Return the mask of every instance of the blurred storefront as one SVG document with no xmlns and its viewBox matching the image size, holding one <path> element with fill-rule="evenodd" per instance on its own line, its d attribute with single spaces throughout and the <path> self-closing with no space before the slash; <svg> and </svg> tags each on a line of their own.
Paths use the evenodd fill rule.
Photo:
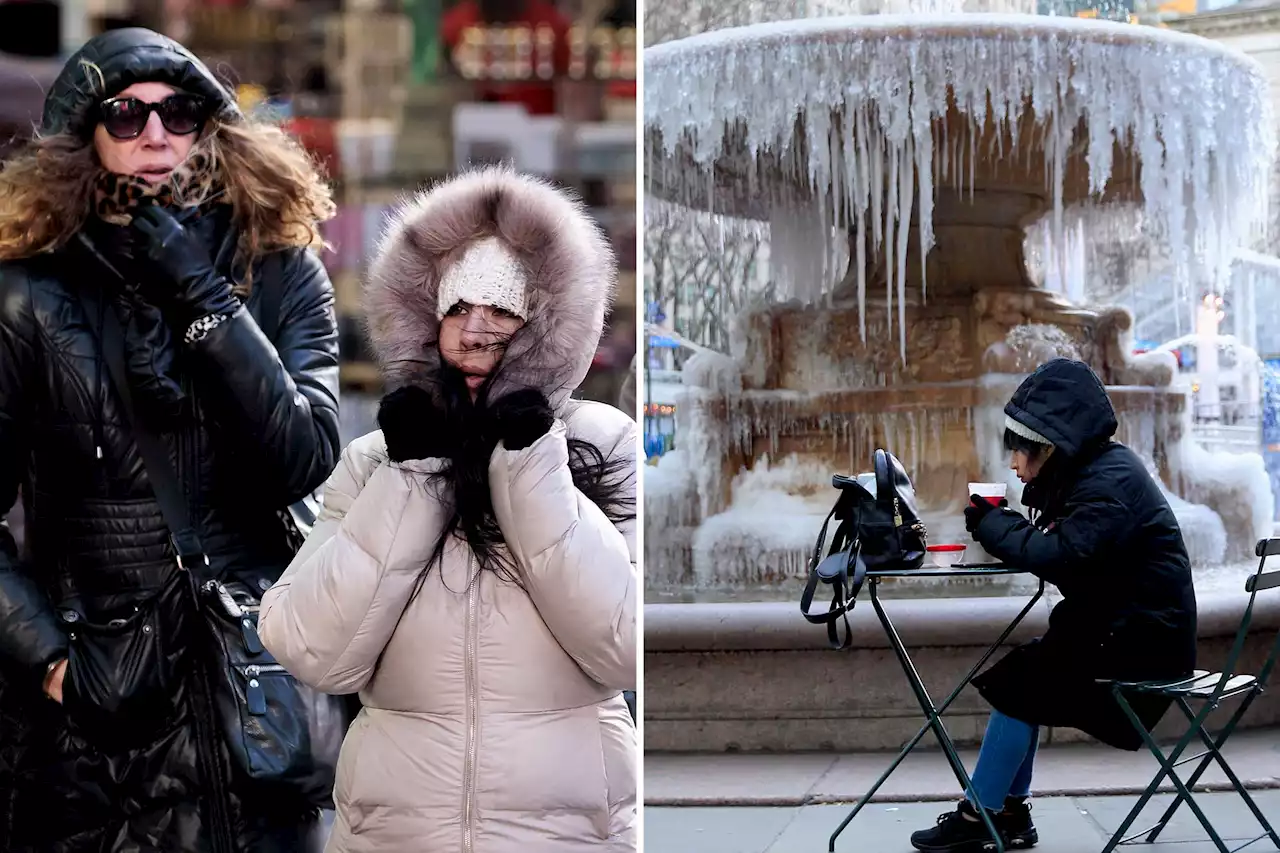
<svg viewBox="0 0 1280 853">
<path fill-rule="evenodd" d="M 367 427 L 380 388 L 361 331 L 359 292 L 366 259 L 379 236 L 384 216 L 405 194 L 470 164 L 505 161 L 578 192 L 611 238 L 622 268 L 618 299 L 582 396 L 615 403 L 635 350 L 636 262 L 635 88 L 636 48 L 634 0 L 185 0 L 69 0 L 45 27 L 57 33 L 63 57 L 88 37 L 109 28 L 144 24 L 186 43 L 237 90 L 245 109 L 266 112 L 289 128 L 324 164 L 334 184 L 340 211 L 325 233 L 334 248 L 324 256 L 335 284 L 343 336 L 343 381 L 354 407 L 352 432 Z M 26 131 L 59 59 L 18 57 L 0 52 L 0 119 Z M 27 75 L 27 88 L 5 84 L 15 73 Z M 38 0 L 0 0 L 0 16 L 6 5 L 39 4 Z"/>
</svg>

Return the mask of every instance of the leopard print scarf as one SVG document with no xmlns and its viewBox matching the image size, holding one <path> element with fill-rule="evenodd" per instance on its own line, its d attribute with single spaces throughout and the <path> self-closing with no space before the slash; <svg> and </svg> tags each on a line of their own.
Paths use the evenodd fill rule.
<svg viewBox="0 0 1280 853">
<path fill-rule="evenodd" d="M 192 150 L 188 158 L 161 183 L 153 184 L 140 177 L 113 173 L 103 170 L 99 176 L 95 188 L 93 213 L 100 219 L 110 224 L 123 226 L 129 224 L 135 211 L 150 205 L 175 208 L 197 208 L 197 213 L 222 199 L 222 189 L 213 166 L 213 158 L 198 144 Z"/>
<path fill-rule="evenodd" d="M 96 181 L 92 212 L 98 223 L 89 226 L 99 234 L 98 247 L 125 279 L 153 273 L 135 259 L 137 235 L 128 227 L 135 212 L 152 205 L 190 211 L 182 217 L 186 223 L 210 211 L 216 204 L 227 204 L 212 156 L 198 143 L 184 162 L 163 183 L 151 184 L 141 178 L 102 171 Z M 115 305 L 125 329 L 126 369 L 138 403 L 162 424 L 178 418 L 186 411 L 187 396 L 181 385 L 174 353 L 173 333 L 159 310 L 138 297 L 137 285 L 129 284 L 113 293 Z"/>
</svg>

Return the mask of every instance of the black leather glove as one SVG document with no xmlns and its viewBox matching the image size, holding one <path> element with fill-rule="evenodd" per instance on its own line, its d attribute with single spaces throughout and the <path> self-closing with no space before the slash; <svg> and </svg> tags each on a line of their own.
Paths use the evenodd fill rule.
<svg viewBox="0 0 1280 853">
<path fill-rule="evenodd" d="M 444 414 L 437 406 L 428 391 L 418 386 L 404 386 L 385 395 L 380 402 L 377 419 L 386 441 L 389 458 L 397 462 L 430 458 L 449 457 L 451 448 Z"/>
<path fill-rule="evenodd" d="M 491 404 L 490 413 L 496 438 L 509 450 L 519 450 L 528 447 L 548 432 L 554 421 L 554 414 L 546 398 L 541 392 L 531 389 L 523 389 L 507 395 Z"/>
<path fill-rule="evenodd" d="M 989 503 L 987 499 L 976 495 L 971 495 L 969 504 L 964 510 L 966 530 L 971 534 L 975 533 L 980 523 L 989 513 L 997 510 L 997 506 Z M 998 506 L 1003 508 L 1008 506 L 1008 500 L 1002 498 Z"/>
<path fill-rule="evenodd" d="M 165 280 L 140 282 L 142 294 L 162 310 L 166 318 L 182 329 L 200 317 L 212 314 L 233 314 L 239 306 L 239 300 L 234 296 L 230 282 L 216 271 L 208 250 L 201 240 L 164 208 L 150 205 L 132 216 L 132 226 L 140 238 L 140 247 Z"/>
</svg>

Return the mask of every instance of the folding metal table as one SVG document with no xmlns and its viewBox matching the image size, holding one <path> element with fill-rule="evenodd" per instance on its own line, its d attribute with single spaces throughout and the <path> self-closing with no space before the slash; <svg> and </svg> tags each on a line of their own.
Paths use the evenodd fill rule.
<svg viewBox="0 0 1280 853">
<path fill-rule="evenodd" d="M 1039 580 L 1038 589 L 1023 609 L 941 704 L 935 706 L 897 631 L 878 597 L 878 588 L 881 581 L 888 578 L 940 578 L 1024 575 L 1026 570 L 998 564 L 971 564 L 949 568 L 885 571 L 867 571 L 866 582 L 870 588 L 870 600 L 927 721 L 901 751 L 888 768 L 848 814 L 829 839 L 829 852 L 834 853 L 838 837 L 930 730 L 932 730 L 964 792 L 975 801 L 971 778 L 961 762 L 955 747 L 941 720 L 941 716 L 1004 643 L 1043 596 L 1045 581 Z M 985 810 L 979 810 L 984 824 L 994 843 L 989 849 L 1004 853 L 1004 846 L 994 825 Z"/>
</svg>

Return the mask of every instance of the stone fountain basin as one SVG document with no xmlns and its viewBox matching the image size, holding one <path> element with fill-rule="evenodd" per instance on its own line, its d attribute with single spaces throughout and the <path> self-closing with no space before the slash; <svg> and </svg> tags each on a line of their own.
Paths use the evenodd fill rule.
<svg viewBox="0 0 1280 853">
<path fill-rule="evenodd" d="M 953 170 L 963 166 L 964 175 L 937 188 L 933 206 L 934 223 L 970 228 L 1014 220 L 1025 225 L 1052 209 L 1054 187 L 1046 178 L 1053 175 L 1053 164 L 1044 147 L 1037 116 L 1029 99 L 1012 124 L 998 124 L 990 114 L 979 125 L 955 103 L 954 93 L 949 90 L 947 109 L 932 120 L 935 149 L 980 152 L 973 164 L 957 159 L 947 165 Z M 832 188 L 811 183 L 804 129 L 799 125 L 781 154 L 770 148 L 753 152 L 745 126 L 739 126 L 725 138 L 720 155 L 708 165 L 698 163 L 689 144 L 679 144 L 665 160 L 646 169 L 647 191 L 658 199 L 738 219 L 768 221 L 775 209 L 792 210 L 816 205 L 820 195 L 828 209 L 841 203 Z M 1117 166 L 1103 193 L 1091 192 L 1087 156 L 1088 123 L 1079 121 L 1072 136 L 1073 143 L 1064 159 L 1060 202 L 1067 206 L 1089 201 L 1109 203 L 1141 203 L 1140 168 L 1133 150 L 1115 142 L 1111 156 Z M 650 133 L 645 147 L 661 151 L 662 135 Z M 913 225 L 919 220 L 919 210 L 912 211 Z M 1005 160 L 996 156 L 997 150 L 1011 155 Z M 963 180 L 963 188 L 954 187 L 955 180 Z"/>
<path fill-rule="evenodd" d="M 938 163 L 937 187 L 999 189 L 1045 198 L 1055 192 L 1058 205 L 1093 197 L 1142 199 L 1137 157 L 1154 154 L 1162 111 L 1188 108 L 1145 102 L 1132 83 L 1140 67 L 1177 69 L 1180 80 L 1212 81 L 1247 100 L 1266 90 L 1258 66 L 1244 55 L 1200 37 L 1126 24 L 1032 15 L 963 14 L 959 15 L 884 15 L 806 19 L 721 30 L 646 49 L 646 180 L 650 193 L 678 204 L 741 218 L 768 220 L 772 208 L 803 206 L 838 184 L 834 160 L 864 159 L 882 143 L 901 152 L 903 169 Z M 859 138 L 868 148 L 837 154 L 822 133 Z M 1242 104 L 1203 107 L 1229 115 Z M 1180 155 L 1166 167 L 1173 173 L 1184 167 Z M 900 82 L 877 89 L 875 80 Z M 1104 129 L 1091 133 L 1090 117 Z"/>
<path fill-rule="evenodd" d="M 840 653 L 827 648 L 825 628 L 804 622 L 795 603 L 657 604 L 645 606 L 645 748 L 655 752 L 863 751 L 900 748 L 918 729 L 924 720 L 864 591 L 852 620 L 853 648 Z M 886 607 L 935 702 L 940 702 L 1016 615 L 1027 598 L 887 600 Z M 1224 662 L 1249 597 L 1242 592 L 1202 594 L 1199 601 L 1199 666 L 1210 669 Z M 1280 629 L 1280 594 L 1260 595 L 1240 669 L 1256 673 Z M 971 687 L 958 698 L 945 719 L 950 732 L 959 744 L 979 744 L 990 709 Z M 1280 724 L 1280 691 L 1272 690 L 1257 699 L 1242 724 L 1243 728 Z M 1042 599 L 1010 640 L 1013 645 L 1044 633 L 1052 603 Z M 1083 732 L 1054 728 L 1042 736 L 1058 743 L 1087 740 Z M 1156 733 L 1163 736 L 1181 734 L 1173 709 Z M 1209 722 L 1219 726 L 1236 707 L 1227 702 Z"/>
<path fill-rule="evenodd" d="M 977 410 L 987 409 L 999 415 L 995 429 L 987 428 L 997 442 L 1003 434 L 1002 407 L 1011 389 L 969 381 L 823 391 L 775 390 L 745 391 L 734 397 L 708 401 L 712 420 L 732 424 L 733 450 L 741 454 L 741 462 L 750 466 L 766 455 L 775 460 L 793 453 L 826 460 L 833 472 L 854 473 L 865 468 L 876 448 L 886 448 L 897 454 L 910 471 L 923 508 L 943 509 L 965 500 L 967 483 L 1000 472 L 983 470 L 978 448 L 985 425 L 977 420 Z M 1125 386 L 1106 387 L 1121 424 L 1117 439 L 1162 461 L 1166 444 L 1181 439 L 1179 427 L 1187 395 L 1178 389 Z M 809 373 L 801 369 L 788 378 L 789 362 L 777 365 L 787 385 Z M 725 465 L 725 476 L 730 479 L 739 465 Z M 939 346 L 939 353 L 945 357 L 950 350 Z M 729 483 L 722 484 L 726 497 Z"/>
</svg>

